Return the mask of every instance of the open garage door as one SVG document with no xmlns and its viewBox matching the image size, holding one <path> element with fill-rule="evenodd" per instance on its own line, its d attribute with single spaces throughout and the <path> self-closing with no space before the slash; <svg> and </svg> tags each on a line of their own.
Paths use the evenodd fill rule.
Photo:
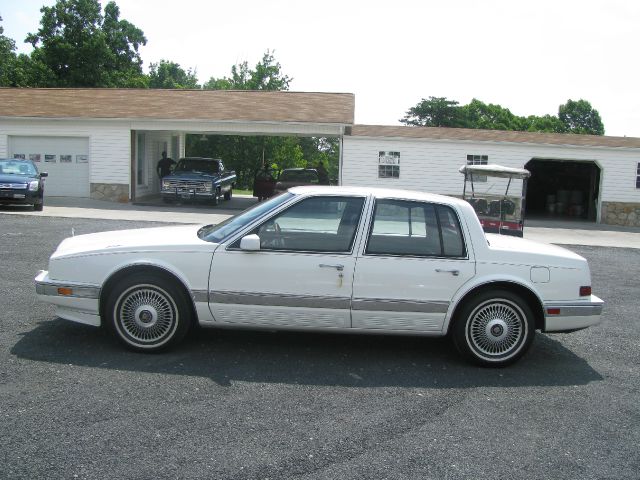
<svg viewBox="0 0 640 480">
<path fill-rule="evenodd" d="M 529 180 L 526 201 L 526 217 L 551 217 L 555 218 L 596 221 L 597 215 L 601 171 L 598 165 L 592 161 L 570 161 L 551 159 L 533 159 L 524 166 L 532 174 Z"/>
<path fill-rule="evenodd" d="M 45 195 L 52 196 L 90 197 L 89 164 L 89 139 L 85 137 L 10 136 L 9 141 L 9 151 L 10 157 L 15 157 L 31 159 L 36 163 L 38 170 L 49 174 L 45 185 Z"/>
</svg>

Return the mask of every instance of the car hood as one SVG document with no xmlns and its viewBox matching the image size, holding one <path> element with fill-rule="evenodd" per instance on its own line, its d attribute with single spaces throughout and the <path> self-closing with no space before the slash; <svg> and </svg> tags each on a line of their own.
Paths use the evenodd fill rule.
<svg viewBox="0 0 640 480">
<path fill-rule="evenodd" d="M 587 262 L 583 257 L 567 249 L 554 245 L 541 243 L 517 237 L 497 234 L 485 234 L 489 244 L 489 249 L 490 255 L 494 256 L 498 259 L 506 262 L 523 263 L 523 259 L 528 263 L 534 264 L 539 263 L 551 266 L 568 267 L 577 267 Z"/>
<path fill-rule="evenodd" d="M 27 183 L 34 180 L 37 180 L 37 177 L 28 175 L 8 174 L 2 173 L 0 176 L 0 183 Z"/>
<path fill-rule="evenodd" d="M 81 235 L 70 237 L 64 240 L 58 247 L 51 258 L 69 257 L 89 255 L 134 252 L 177 251 L 214 251 L 217 245 L 213 243 L 204 241 L 199 238 L 197 233 L 201 225 L 188 225 L 186 226 L 147 228 L 105 232 Z"/>
</svg>

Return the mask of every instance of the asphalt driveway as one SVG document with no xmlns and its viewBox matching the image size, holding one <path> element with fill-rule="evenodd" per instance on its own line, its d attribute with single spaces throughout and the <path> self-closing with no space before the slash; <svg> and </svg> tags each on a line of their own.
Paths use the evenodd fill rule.
<svg viewBox="0 0 640 480">
<path fill-rule="evenodd" d="M 571 334 L 538 335 L 530 353 L 520 363 L 505 369 L 483 369 L 463 364 L 446 339 L 198 330 L 174 351 L 156 356 L 126 352 L 102 331 L 57 319 L 51 306 L 36 302 L 32 281 L 37 269 L 46 268 L 48 256 L 73 227 L 76 234 L 139 226 L 139 222 L 0 214 L 0 321 L 0 476 L 7 478 L 101 478 L 325 479 L 418 478 L 637 479 L 640 468 L 640 363 L 639 288 L 640 250 L 583 246 L 571 248 L 590 260 L 594 292 L 607 301 L 602 325 Z"/>
</svg>

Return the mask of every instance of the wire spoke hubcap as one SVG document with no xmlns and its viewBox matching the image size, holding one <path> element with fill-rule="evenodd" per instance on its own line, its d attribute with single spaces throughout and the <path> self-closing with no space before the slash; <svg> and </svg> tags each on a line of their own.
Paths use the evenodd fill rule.
<svg viewBox="0 0 640 480">
<path fill-rule="evenodd" d="M 116 312 L 119 325 L 126 336 L 137 343 L 148 344 L 157 344 L 172 334 L 177 324 L 177 308 L 172 298 L 163 290 L 157 287 L 149 285 L 142 286 L 138 285 L 124 292 L 117 303 Z"/>
<path fill-rule="evenodd" d="M 523 342 L 526 332 L 526 327 L 523 314 L 517 306 L 506 300 L 492 300 L 482 304 L 475 309 L 469 319 L 467 334 L 471 347 L 476 351 L 486 357 L 496 358 L 508 356 L 517 350 Z"/>
</svg>

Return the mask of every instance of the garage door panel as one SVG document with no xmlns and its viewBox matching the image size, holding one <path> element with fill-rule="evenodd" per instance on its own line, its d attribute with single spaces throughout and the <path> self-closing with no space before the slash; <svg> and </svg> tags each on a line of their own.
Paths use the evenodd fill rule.
<svg viewBox="0 0 640 480">
<path fill-rule="evenodd" d="M 45 185 L 45 195 L 54 196 L 90 197 L 90 190 L 89 171 L 90 173 L 89 142 L 88 137 L 12 136 L 9 139 L 9 156 L 23 155 L 27 159 L 31 158 L 35 161 L 39 171 L 49 173 Z"/>
</svg>

